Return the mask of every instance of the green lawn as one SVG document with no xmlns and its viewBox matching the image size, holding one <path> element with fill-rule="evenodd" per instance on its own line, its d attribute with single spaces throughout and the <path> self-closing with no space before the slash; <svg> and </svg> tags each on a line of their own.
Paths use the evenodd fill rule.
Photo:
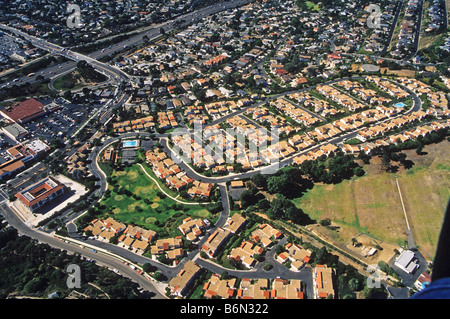
<svg viewBox="0 0 450 319">
<path fill-rule="evenodd" d="M 306 1 L 306 5 L 309 10 L 314 11 L 320 11 L 321 7 L 320 9 L 320 5 L 318 2 L 317 4 L 310 1 Z"/>
<path fill-rule="evenodd" d="M 175 201 L 162 193 L 154 182 L 147 176 L 143 172 L 137 164 L 120 170 L 114 170 L 111 176 L 111 182 L 109 186 L 110 194 L 104 197 L 100 205 L 106 206 L 106 213 L 115 219 L 126 224 L 132 223 L 158 232 L 160 237 L 182 235 L 177 228 L 181 223 L 183 219 L 189 216 L 196 218 L 207 218 L 214 221 L 213 215 L 203 206 L 199 205 L 185 205 Z M 171 195 L 174 193 L 169 190 L 164 186 L 164 190 Z"/>
<path fill-rule="evenodd" d="M 444 141 L 437 145 L 427 146 L 429 161 L 426 156 L 413 158 L 417 165 L 408 170 L 401 170 L 395 174 L 391 173 L 369 173 L 362 177 L 344 181 L 335 185 L 316 185 L 303 196 L 292 201 L 312 218 L 318 221 L 328 218 L 342 227 L 339 231 L 326 235 L 334 238 L 339 243 L 344 243 L 360 232 L 367 233 L 377 238 L 390 243 L 398 243 L 406 239 L 405 229 L 406 225 L 395 177 L 397 175 L 409 222 L 415 241 L 422 253 L 432 259 L 434 255 L 446 206 L 450 196 L 450 163 L 448 159 L 448 142 Z M 408 153 L 414 154 L 414 151 Z"/>
</svg>

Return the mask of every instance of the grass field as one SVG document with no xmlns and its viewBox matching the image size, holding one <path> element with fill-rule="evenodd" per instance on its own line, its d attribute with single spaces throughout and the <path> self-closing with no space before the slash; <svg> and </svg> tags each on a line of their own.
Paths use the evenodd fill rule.
<svg viewBox="0 0 450 319">
<path fill-rule="evenodd" d="M 132 223 L 158 232 L 160 237 L 181 235 L 177 228 L 181 224 L 183 219 L 189 216 L 196 218 L 208 218 L 213 221 L 213 217 L 207 209 L 200 205 L 185 205 L 165 196 L 161 196 L 161 192 L 155 183 L 143 173 L 138 165 L 134 165 L 124 169 L 123 171 L 113 171 L 111 176 L 112 180 L 109 186 L 111 193 L 102 200 L 101 204 L 106 206 L 106 212 L 115 219 L 128 224 Z M 123 191 L 125 190 L 131 192 L 131 194 Z"/>
<path fill-rule="evenodd" d="M 93 84 L 97 82 L 93 81 L 92 81 L 84 79 L 77 70 L 75 70 L 62 76 L 56 79 L 53 84 L 53 87 L 58 90 L 65 90 L 69 89 L 74 90 L 82 88 Z M 108 78 L 102 74 L 97 72 L 97 73 L 100 79 L 101 78 L 100 82 L 104 81 Z"/>
<path fill-rule="evenodd" d="M 321 227 L 315 231 L 323 231 L 324 236 L 331 238 L 338 244 L 345 244 L 360 232 L 367 233 L 383 241 L 396 244 L 400 244 L 406 240 L 405 228 L 406 224 L 395 179 L 397 175 L 408 218 L 416 244 L 425 257 L 433 258 L 446 206 L 450 196 L 450 143 L 446 140 L 438 144 L 427 146 L 423 149 L 429 154 L 419 156 L 413 151 L 407 151 L 408 158 L 414 161 L 414 167 L 409 170 L 400 169 L 396 174 L 381 172 L 379 161 L 373 159 L 370 165 L 365 167 L 368 173 L 362 177 L 345 181 L 336 185 L 317 185 L 302 197 L 294 200 L 295 204 L 318 221 L 322 219 L 329 218 L 340 227 L 338 232 Z"/>
</svg>

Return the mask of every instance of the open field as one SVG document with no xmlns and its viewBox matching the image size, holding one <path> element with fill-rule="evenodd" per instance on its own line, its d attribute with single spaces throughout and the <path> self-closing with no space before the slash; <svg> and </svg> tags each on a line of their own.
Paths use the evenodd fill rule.
<svg viewBox="0 0 450 319">
<path fill-rule="evenodd" d="M 157 185 L 149 178 L 145 175 L 138 165 L 125 168 L 123 171 L 113 171 L 111 176 L 112 180 L 109 186 L 110 196 L 105 196 L 101 203 L 106 206 L 105 211 L 116 220 L 129 224 L 132 223 L 158 232 L 160 237 L 169 236 L 177 236 L 182 234 L 176 228 L 181 224 L 183 219 L 189 216 L 196 218 L 208 218 L 213 221 L 213 217 L 207 209 L 200 205 L 184 205 L 175 201 L 161 193 Z"/>
<path fill-rule="evenodd" d="M 446 140 L 438 144 L 426 146 L 423 151 L 428 154 L 419 156 L 414 150 L 405 152 L 415 164 L 413 168 L 407 171 L 402 168 L 395 174 L 381 171 L 379 160 L 373 158 L 370 165 L 365 167 L 367 174 L 362 177 L 345 181 L 336 185 L 317 185 L 302 197 L 294 200 L 295 204 L 300 207 L 314 219 L 319 220 L 329 218 L 339 227 L 338 231 L 318 226 L 313 229 L 337 244 L 344 245 L 361 232 L 368 234 L 382 241 L 394 244 L 403 244 L 406 240 L 405 228 L 406 224 L 398 191 L 395 181 L 397 175 L 402 194 L 409 222 L 417 245 L 426 258 L 433 258 L 445 209 L 450 196 L 450 143 Z"/>
<path fill-rule="evenodd" d="M 415 71 L 413 70 L 404 69 L 398 70 L 392 70 L 388 68 L 380 68 L 381 75 L 382 74 L 391 75 L 395 75 L 401 77 L 410 77 L 414 78 L 415 76 Z"/>
</svg>

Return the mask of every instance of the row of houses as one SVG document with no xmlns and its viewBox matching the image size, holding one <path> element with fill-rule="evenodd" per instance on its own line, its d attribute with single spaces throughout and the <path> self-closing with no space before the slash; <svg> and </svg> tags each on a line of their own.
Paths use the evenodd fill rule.
<svg viewBox="0 0 450 319">
<path fill-rule="evenodd" d="M 311 262 L 312 251 L 311 251 L 300 246 L 296 244 L 287 243 L 284 248 L 285 251 L 281 253 L 277 256 L 276 260 L 283 264 L 289 261 L 291 263 L 290 268 L 294 270 L 299 270 L 306 264 Z"/>
<path fill-rule="evenodd" d="M 171 111 L 162 111 L 157 113 L 158 118 L 157 119 L 158 127 L 164 129 L 169 129 L 173 128 L 178 127 L 178 123 L 173 112 Z"/>
<path fill-rule="evenodd" d="M 155 244 L 150 247 L 150 252 L 152 256 L 156 258 L 159 256 L 164 255 L 167 262 L 176 262 L 180 258 L 184 256 L 183 241 L 181 236 L 176 236 L 178 237 L 170 238 L 158 239 Z"/>
<path fill-rule="evenodd" d="M 298 102 L 299 104 L 304 106 L 315 113 L 319 114 L 324 117 L 328 117 L 335 116 L 341 113 L 345 113 L 344 109 L 338 109 L 334 108 L 331 104 L 324 100 L 316 98 L 317 97 L 312 96 L 310 92 L 296 92 L 289 95 L 290 98 Z"/>
<path fill-rule="evenodd" d="M 413 78 L 408 78 L 402 77 L 398 79 L 399 82 L 419 96 L 425 95 L 427 101 L 430 105 L 430 107 L 444 111 L 444 114 L 448 115 L 449 106 L 449 102 L 445 93 L 441 91 L 437 91 L 433 90 L 430 86 L 418 80 Z"/>
<path fill-rule="evenodd" d="M 181 170 L 181 169 L 165 152 L 158 149 L 151 149 L 146 152 L 146 160 L 151 166 L 153 173 L 159 178 L 165 181 L 166 185 L 170 188 L 179 191 L 187 188 L 188 195 L 192 197 L 209 198 L 214 184 L 195 181 L 187 176 L 186 172 Z"/>
<path fill-rule="evenodd" d="M 267 126 L 270 130 L 277 129 L 280 135 L 288 135 L 292 132 L 296 131 L 296 129 L 290 125 L 288 121 L 283 117 L 279 115 L 275 115 L 270 112 L 266 107 L 261 106 L 259 107 L 253 107 L 246 110 L 244 114 L 250 117 L 260 123 Z"/>
<path fill-rule="evenodd" d="M 272 226 L 268 224 L 262 224 L 250 234 L 250 239 L 242 242 L 240 246 L 235 248 L 231 250 L 228 256 L 229 259 L 234 259 L 235 262 L 239 263 L 247 268 L 251 268 L 255 266 L 257 259 L 255 255 L 261 256 L 267 248 L 271 247 L 277 241 L 282 238 L 283 234 Z"/>
<path fill-rule="evenodd" d="M 301 280 L 297 279 L 292 279 L 288 280 L 280 278 L 272 279 L 274 280 L 264 278 L 254 279 L 245 278 L 241 279 L 238 286 L 236 278 L 222 278 L 216 274 L 212 274 L 206 283 L 202 286 L 203 297 L 209 299 L 241 299 L 245 300 L 254 299 L 306 299 L 306 291 L 305 286 Z M 313 298 L 318 299 L 336 298 L 336 275 L 334 270 L 323 265 L 317 265 L 313 271 Z M 193 287 L 196 279 L 203 269 L 192 261 L 188 261 L 179 273 L 169 281 L 168 287 L 172 295 L 182 298 L 186 296 Z"/>
<path fill-rule="evenodd" d="M 354 112 L 367 107 L 367 105 L 363 104 L 346 94 L 342 93 L 331 85 L 322 85 L 318 84 L 316 90 L 330 100 L 334 101 L 348 110 Z"/>
<path fill-rule="evenodd" d="M 369 89 L 365 87 L 360 83 L 355 81 L 346 80 L 337 82 L 338 86 L 343 88 L 351 94 L 358 96 L 361 100 L 367 103 L 372 106 L 382 105 L 386 105 L 391 104 L 392 100 L 379 95 L 375 90 Z"/>
<path fill-rule="evenodd" d="M 318 117 L 314 116 L 300 108 L 295 105 L 288 100 L 281 98 L 270 101 L 270 104 L 287 116 L 291 118 L 296 122 L 305 126 L 308 127 L 315 124 L 320 122 L 320 119 Z"/>
<path fill-rule="evenodd" d="M 384 48 L 387 43 L 390 29 L 394 20 L 395 13 L 398 3 L 392 1 L 382 8 L 382 12 L 380 12 L 379 19 L 379 25 L 375 28 L 373 28 L 371 33 L 367 39 L 364 43 L 363 47 L 364 51 L 372 53 L 376 53 L 380 52 Z M 370 5 L 364 8 L 366 12 L 371 12 L 374 10 Z M 364 24 L 367 24 L 367 19 L 371 16 L 367 13 L 362 17 L 365 19 Z"/>
<path fill-rule="evenodd" d="M 372 76 L 368 76 L 364 78 L 366 81 L 374 83 L 377 87 L 386 92 L 394 98 L 398 99 L 402 99 L 406 98 L 410 95 L 407 91 L 403 89 L 398 85 L 388 80 L 385 80 L 379 77 Z"/>
<path fill-rule="evenodd" d="M 367 140 L 386 135 L 389 131 L 400 128 L 405 125 L 418 121 L 422 120 L 427 114 L 422 111 L 418 111 L 410 114 L 401 116 L 368 128 L 360 130 L 356 138 L 364 142 Z"/>
<path fill-rule="evenodd" d="M 232 234 L 238 233 L 243 227 L 247 221 L 241 214 L 235 213 L 232 217 L 228 218 L 228 219 L 224 227 L 218 227 L 208 238 L 206 242 L 202 245 L 201 250 L 206 253 L 208 257 L 212 258 L 216 257 L 220 250 L 226 243 Z"/>
<path fill-rule="evenodd" d="M 236 278 L 228 279 L 221 279 L 219 275 L 213 274 L 209 280 L 204 284 L 203 289 L 204 293 L 203 296 L 208 299 L 214 299 L 218 298 L 223 299 L 228 299 L 232 298 L 239 299 L 304 299 L 305 297 L 304 287 L 302 284 L 301 280 L 285 280 L 277 278 L 273 280 L 265 279 L 258 279 L 254 280 L 245 278 L 241 280 L 241 281 L 238 287 Z"/>
<path fill-rule="evenodd" d="M 225 100 L 223 101 L 213 102 L 205 104 L 205 109 L 207 113 L 211 116 L 213 120 L 218 119 L 233 112 L 238 110 L 239 108 L 239 104 L 232 100 Z"/>
<path fill-rule="evenodd" d="M 209 118 L 203 111 L 203 106 L 199 105 L 192 105 L 194 106 L 190 106 L 186 107 L 183 113 L 184 117 L 192 128 L 195 125 L 199 125 L 199 123 L 202 127 L 205 126 L 205 125 Z"/>
<path fill-rule="evenodd" d="M 113 128 L 114 132 L 119 133 L 123 133 L 141 131 L 149 130 L 153 131 L 155 127 L 155 123 L 152 115 L 138 119 L 132 120 L 119 122 L 117 123 L 113 123 Z"/>
</svg>

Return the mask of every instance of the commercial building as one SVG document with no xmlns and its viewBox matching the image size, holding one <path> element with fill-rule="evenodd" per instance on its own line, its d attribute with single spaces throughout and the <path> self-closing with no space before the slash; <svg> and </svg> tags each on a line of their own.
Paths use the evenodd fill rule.
<svg viewBox="0 0 450 319">
<path fill-rule="evenodd" d="M 9 137 L 17 142 L 18 142 L 24 138 L 28 135 L 28 131 L 20 125 L 16 123 L 13 123 L 9 125 L 2 128 L 3 133 L 7 135 Z"/>
<path fill-rule="evenodd" d="M 59 108 L 59 105 L 52 103 L 45 105 L 33 98 L 19 103 L 14 106 L 5 108 L 0 111 L 0 115 L 1 115 L 5 118 L 11 122 L 22 124 L 26 123 Z"/>
<path fill-rule="evenodd" d="M 55 179 L 49 176 L 30 186 L 19 192 L 15 195 L 19 200 L 22 203 L 31 211 L 33 212 L 37 210 L 46 204 L 49 203 L 59 196 L 65 193 L 65 185 L 62 184 Z"/>
<path fill-rule="evenodd" d="M 404 250 L 395 261 L 394 265 L 398 267 L 402 270 L 409 274 L 414 272 L 419 266 L 416 261 L 417 260 L 414 255 L 414 252 L 408 250 Z"/>
</svg>

